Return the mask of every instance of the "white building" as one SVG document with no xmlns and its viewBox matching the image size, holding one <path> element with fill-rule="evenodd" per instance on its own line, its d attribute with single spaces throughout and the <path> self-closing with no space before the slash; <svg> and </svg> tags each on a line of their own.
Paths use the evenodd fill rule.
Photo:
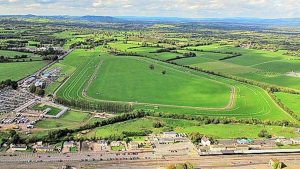
<svg viewBox="0 0 300 169">
<path fill-rule="evenodd" d="M 201 144 L 204 146 L 210 146 L 211 145 L 211 141 L 206 137 L 204 135 L 201 139 Z"/>
<path fill-rule="evenodd" d="M 177 133 L 175 132 L 164 132 L 163 135 L 163 137 L 168 138 L 176 138 L 177 137 Z"/>
</svg>

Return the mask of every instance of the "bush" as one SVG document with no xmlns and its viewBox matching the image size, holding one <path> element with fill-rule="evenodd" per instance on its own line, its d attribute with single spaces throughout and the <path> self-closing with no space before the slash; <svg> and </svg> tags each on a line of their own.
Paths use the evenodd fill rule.
<svg viewBox="0 0 300 169">
<path fill-rule="evenodd" d="M 268 131 L 264 129 L 260 131 L 258 135 L 258 136 L 264 138 L 262 137 L 267 138 L 271 138 L 272 137 L 268 132 Z"/>
</svg>

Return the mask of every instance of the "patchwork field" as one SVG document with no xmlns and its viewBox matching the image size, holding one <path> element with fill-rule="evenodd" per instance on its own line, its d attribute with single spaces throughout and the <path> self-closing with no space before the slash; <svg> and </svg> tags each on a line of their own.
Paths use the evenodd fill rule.
<svg viewBox="0 0 300 169">
<path fill-rule="evenodd" d="M 294 77 L 286 75 L 290 72 L 300 72 L 300 62 L 299 58 L 291 56 L 285 55 L 285 51 L 279 51 L 275 52 L 259 50 L 233 47 L 233 46 L 213 44 L 213 45 L 200 46 L 196 47 L 186 47 L 184 51 L 189 50 L 195 52 L 198 56 L 193 58 L 188 58 L 176 60 L 176 63 L 184 65 L 188 65 L 192 67 L 196 67 L 223 73 L 228 74 L 232 74 L 236 76 L 247 78 L 272 84 L 285 87 L 293 88 L 298 90 L 300 89 L 299 85 L 300 79 L 299 77 Z M 242 55 L 224 60 L 220 60 L 226 52 L 238 53 Z"/>
</svg>

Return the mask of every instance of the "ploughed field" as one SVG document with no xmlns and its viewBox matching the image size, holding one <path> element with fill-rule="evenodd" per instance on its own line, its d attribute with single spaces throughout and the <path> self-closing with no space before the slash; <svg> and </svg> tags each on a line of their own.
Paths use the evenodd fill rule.
<svg viewBox="0 0 300 169">
<path fill-rule="evenodd" d="M 57 84 L 50 85 L 53 91 L 57 90 L 56 95 L 68 100 L 79 99 L 102 102 L 112 102 L 133 104 L 135 108 L 151 109 L 159 112 L 198 115 L 227 117 L 246 118 L 256 118 L 264 120 L 286 120 L 296 122 L 293 118 L 276 104 L 271 98 L 266 91 L 258 87 L 211 75 L 156 60 L 154 57 L 164 57 L 164 53 L 155 53 L 158 47 L 139 47 L 136 43 L 122 44 L 113 42 L 110 46 L 122 51 L 133 52 L 141 56 L 116 56 L 111 54 L 104 48 L 100 47 L 90 50 L 78 49 L 71 53 L 61 62 L 53 66 L 61 67 L 63 72 L 68 75 L 67 81 L 62 81 Z M 214 59 L 228 57 L 228 54 L 220 54 L 220 56 L 215 53 L 211 54 Z M 197 56 L 192 58 L 187 58 L 175 60 L 177 62 L 188 59 L 198 59 L 201 63 L 202 58 Z M 172 52 L 167 52 L 166 58 L 170 58 Z M 177 57 L 183 51 L 179 51 L 173 56 Z M 205 54 L 202 54 L 203 59 L 206 59 Z M 197 55 L 202 53 L 197 51 Z M 151 69 L 149 65 L 153 65 Z M 189 60 L 188 63 L 193 63 Z"/>
</svg>

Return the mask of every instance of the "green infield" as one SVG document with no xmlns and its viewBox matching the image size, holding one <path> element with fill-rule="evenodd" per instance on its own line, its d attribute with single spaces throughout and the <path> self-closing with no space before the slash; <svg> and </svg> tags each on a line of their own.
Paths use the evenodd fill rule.
<svg viewBox="0 0 300 169">
<path fill-rule="evenodd" d="M 230 87 L 227 85 L 191 74 L 182 72 L 175 69 L 154 63 L 147 59 L 140 59 L 133 57 L 127 57 L 123 56 L 121 57 L 109 57 L 105 59 L 99 71 L 98 75 L 94 80 L 87 91 L 87 95 L 94 99 L 105 100 L 143 103 L 181 106 L 204 107 L 219 108 L 224 107 L 228 104 L 230 97 Z M 150 65 L 154 65 L 153 69 L 149 68 Z M 161 73 L 165 70 L 166 74 Z"/>
</svg>

